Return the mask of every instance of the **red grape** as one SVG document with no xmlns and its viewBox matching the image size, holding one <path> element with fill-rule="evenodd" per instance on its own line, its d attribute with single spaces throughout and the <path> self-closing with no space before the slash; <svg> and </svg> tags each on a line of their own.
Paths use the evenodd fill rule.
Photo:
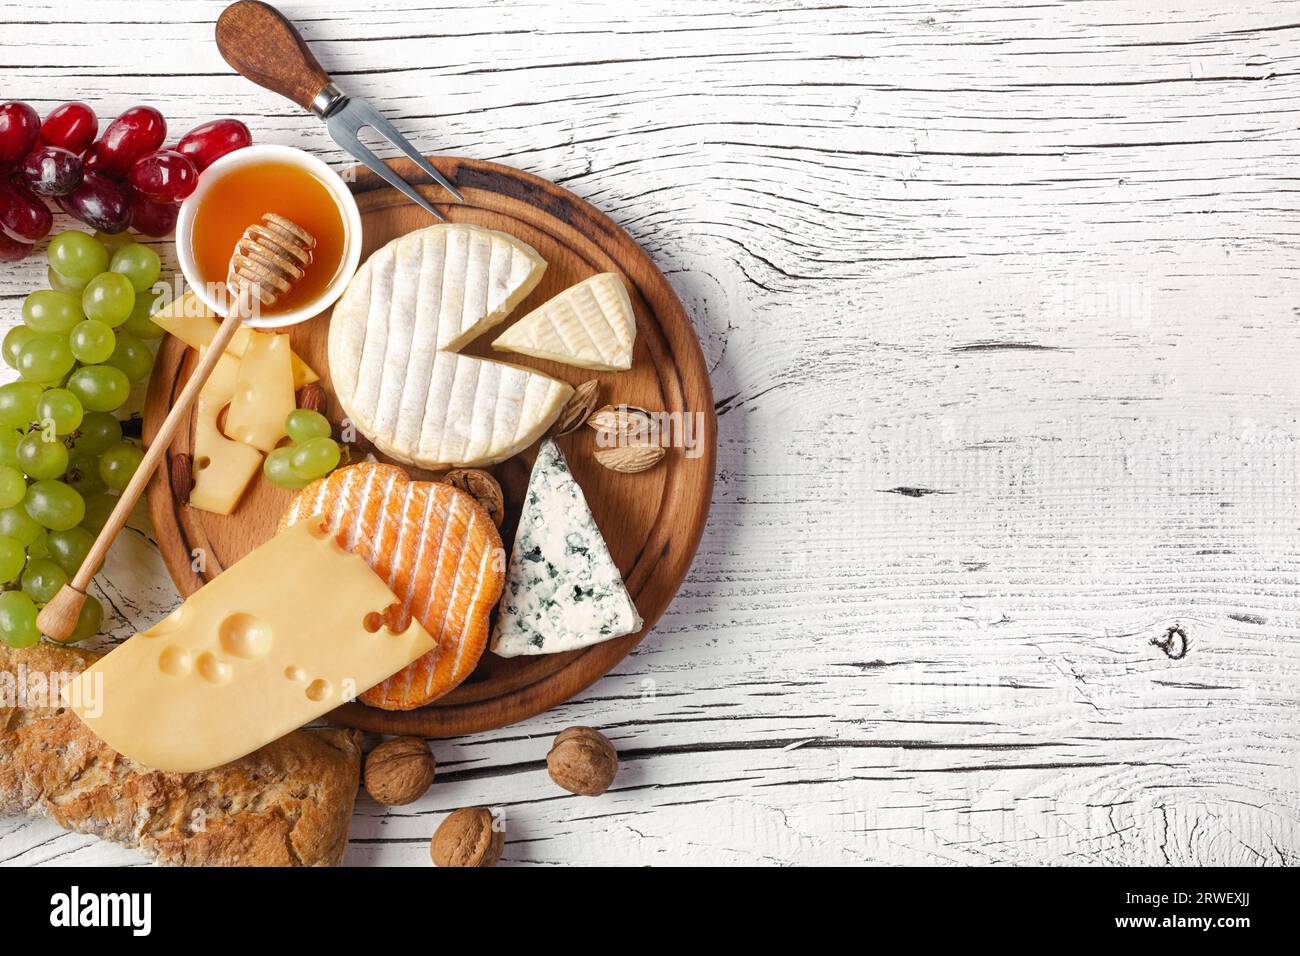
<svg viewBox="0 0 1300 956">
<path fill-rule="evenodd" d="M 80 185 L 82 178 L 82 161 L 76 154 L 66 149 L 50 145 L 39 146 L 28 154 L 20 169 L 26 184 L 39 195 L 50 197 L 66 195 Z"/>
<path fill-rule="evenodd" d="M 22 160 L 31 149 L 35 142 L 40 128 L 39 116 L 33 108 L 23 102 L 11 101 L 0 104 L 0 167 L 8 167 Z"/>
<path fill-rule="evenodd" d="M 8 237 L 0 231 L 0 263 L 7 262 L 16 262 L 26 258 L 34 248 L 33 244 L 19 242 Z"/>
<path fill-rule="evenodd" d="M 156 203 L 166 203 L 179 202 L 192 192 L 197 184 L 199 174 L 193 163 L 188 158 L 173 150 L 161 149 L 138 159 L 131 169 L 128 180 L 133 189 L 144 197 Z"/>
<path fill-rule="evenodd" d="M 65 212 L 94 228 L 110 234 L 122 232 L 131 224 L 131 209 L 125 193 L 121 187 L 103 174 L 92 170 L 86 170 L 80 187 L 66 196 L 58 197 L 56 201 Z"/>
<path fill-rule="evenodd" d="M 0 231 L 13 240 L 24 243 L 35 243 L 47 235 L 52 225 L 53 217 L 43 201 L 19 182 L 0 180 Z"/>
<path fill-rule="evenodd" d="M 237 120 L 228 118 L 208 122 L 192 129 L 178 143 L 175 150 L 190 159 L 199 171 L 204 170 L 217 159 L 230 152 L 251 145 L 252 141 L 251 133 L 245 124 Z"/>
<path fill-rule="evenodd" d="M 69 102 L 56 107 L 46 118 L 40 129 L 40 137 L 44 143 L 65 149 L 77 154 L 84 152 L 93 142 L 98 132 L 98 120 L 92 109 L 83 102 Z"/>
<path fill-rule="evenodd" d="M 118 179 L 124 179 L 135 161 L 141 157 L 161 147 L 166 135 L 166 123 L 161 113 L 152 107 L 138 106 L 127 110 L 110 123 L 102 136 L 94 145 L 96 155 L 94 169 Z"/>
<path fill-rule="evenodd" d="M 159 238 L 166 236 L 174 230 L 178 218 L 179 204 L 156 203 L 128 188 L 128 195 L 131 212 L 131 224 L 133 228 L 144 235 Z"/>
</svg>

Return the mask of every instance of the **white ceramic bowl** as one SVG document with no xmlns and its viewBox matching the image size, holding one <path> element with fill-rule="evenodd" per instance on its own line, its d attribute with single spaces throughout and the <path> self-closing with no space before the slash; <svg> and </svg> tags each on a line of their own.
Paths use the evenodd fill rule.
<svg viewBox="0 0 1300 956">
<path fill-rule="evenodd" d="M 343 181 L 330 167 L 314 156 L 296 148 L 278 145 L 253 145 L 223 156 L 202 172 L 197 189 L 181 204 L 176 230 L 176 248 L 182 272 L 189 286 L 210 309 L 224 315 L 227 304 L 208 290 L 194 260 L 192 249 L 192 237 L 196 213 L 207 192 L 225 175 L 246 165 L 271 161 L 295 165 L 308 171 L 320 181 L 337 201 L 344 224 L 344 249 L 341 266 L 333 282 L 315 299 L 295 309 L 249 320 L 247 324 L 259 328 L 283 328 L 311 318 L 332 305 L 341 295 L 359 265 L 362 242 L 362 228 L 359 210 L 355 200 Z"/>
</svg>

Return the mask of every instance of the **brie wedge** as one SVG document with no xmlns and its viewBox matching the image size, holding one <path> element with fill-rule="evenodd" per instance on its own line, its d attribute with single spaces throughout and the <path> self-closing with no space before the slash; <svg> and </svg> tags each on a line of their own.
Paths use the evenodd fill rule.
<svg viewBox="0 0 1300 956">
<path fill-rule="evenodd" d="M 635 318 L 628 293 L 621 278 L 613 273 L 602 273 L 577 284 L 540 306 L 508 329 L 493 342 L 493 348 L 598 371 L 615 371 L 630 369 L 636 329 Z"/>
<path fill-rule="evenodd" d="M 638 631 L 644 624 L 604 541 L 584 497 L 555 441 L 549 440 L 542 445 L 532 471 L 511 556 L 490 650 L 502 657 L 556 653 L 584 647 Z"/>
<path fill-rule="evenodd" d="M 574 390 L 565 383 L 517 366 L 457 354 L 455 350 L 508 314 L 538 282 L 545 264 L 530 246 L 501 233 L 463 223 L 426 228 L 399 238 L 376 252 L 357 272 L 333 312 L 329 333 L 329 362 L 333 388 L 351 423 L 383 452 L 397 460 L 428 469 L 484 466 L 510 458 L 538 439 L 552 423 Z"/>
</svg>

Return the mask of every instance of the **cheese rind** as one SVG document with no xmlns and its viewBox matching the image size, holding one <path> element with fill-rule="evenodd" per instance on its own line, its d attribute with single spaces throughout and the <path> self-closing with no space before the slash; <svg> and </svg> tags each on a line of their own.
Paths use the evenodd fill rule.
<svg viewBox="0 0 1300 956">
<path fill-rule="evenodd" d="M 269 453 L 286 434 L 286 419 L 297 405 L 292 381 L 290 341 L 286 335 L 252 331 L 239 365 L 239 371 L 224 430 L 230 438 Z"/>
<path fill-rule="evenodd" d="M 198 349 L 205 347 L 210 343 L 219 326 L 218 316 L 203 304 L 193 292 L 186 292 L 151 316 L 154 322 L 166 331 L 193 348 Z M 295 390 L 319 380 L 319 376 L 295 353 L 291 358 Z M 226 350 L 227 354 L 238 358 L 242 356 L 253 330 L 248 327 L 242 327 L 236 332 Z"/>
<path fill-rule="evenodd" d="M 199 772 L 234 760 L 317 718 L 406 666 L 435 647 L 432 637 L 415 621 L 399 635 L 390 632 L 372 618 L 400 601 L 360 557 L 342 550 L 329 536 L 322 537 L 318 522 L 303 522 L 275 536 L 203 587 L 167 618 L 119 646 L 82 674 L 67 702 L 89 728 L 115 750 L 148 767 L 169 772 Z"/>
<path fill-rule="evenodd" d="M 235 392 L 240 361 L 226 352 L 221 358 L 200 392 L 195 406 L 194 421 L 193 466 L 194 482 L 189 498 L 189 504 L 198 509 L 225 515 L 232 513 L 249 483 L 261 467 L 262 455 L 257 449 L 226 437 L 218 428 L 218 418 L 223 408 L 229 404 Z"/>
<path fill-rule="evenodd" d="M 511 556 L 490 650 L 502 657 L 556 653 L 585 647 L 638 631 L 643 622 L 602 537 L 583 495 L 555 441 L 549 440 L 542 445 L 532 471 Z"/>
<path fill-rule="evenodd" d="M 602 273 L 576 284 L 540 306 L 506 330 L 493 343 L 493 348 L 599 371 L 625 370 L 631 368 L 636 329 L 634 312 L 624 283 L 615 273 Z"/>
</svg>

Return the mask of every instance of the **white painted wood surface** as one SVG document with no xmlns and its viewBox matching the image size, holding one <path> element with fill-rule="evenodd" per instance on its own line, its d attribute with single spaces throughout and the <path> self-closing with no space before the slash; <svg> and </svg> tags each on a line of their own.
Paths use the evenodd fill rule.
<svg viewBox="0 0 1300 956">
<path fill-rule="evenodd" d="M 446 810 L 486 802 L 506 813 L 508 863 L 1278 864 L 1300 862 L 1297 803 L 1300 787 L 1300 509 L 1297 505 L 1300 379 L 1300 3 L 1273 0 L 950 4 L 717 0 L 355 2 L 283 4 L 340 83 L 378 104 L 422 148 L 505 162 L 553 179 L 599 206 L 643 243 L 687 302 L 710 362 L 721 416 L 718 483 L 709 526 L 689 580 L 657 629 L 617 671 L 556 712 L 492 734 L 435 743 L 441 779 L 419 804 L 388 813 L 361 797 L 347 863 L 426 863 L 428 838 Z M 316 121 L 229 72 L 210 40 L 221 2 L 69 2 L 50 7 L 0 0 L 0 98 L 25 98 L 41 109 L 78 97 L 110 115 L 141 100 L 161 107 L 177 130 L 225 113 L 247 118 L 259 141 L 299 144 L 343 161 Z M 153 620 L 177 600 L 141 522 L 99 578 L 121 636 Z M 624 754 L 616 789 L 594 801 L 562 795 L 543 772 L 550 735 L 575 722 L 604 728 Z M 139 864 L 140 856 L 31 820 L 0 821 L 0 862 Z M 4 323 L 44 274 L 36 261 L 0 271 Z M 1181 661 L 1149 643 L 1178 624 L 1191 642 Z"/>
</svg>

